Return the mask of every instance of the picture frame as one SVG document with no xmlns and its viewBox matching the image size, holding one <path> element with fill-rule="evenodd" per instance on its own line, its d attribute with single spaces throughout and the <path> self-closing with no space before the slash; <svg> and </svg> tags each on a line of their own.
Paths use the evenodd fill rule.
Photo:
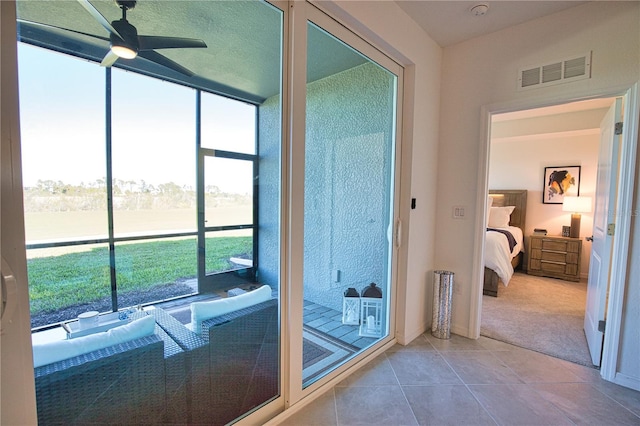
<svg viewBox="0 0 640 426">
<path fill-rule="evenodd" d="M 543 204 L 562 204 L 565 196 L 579 196 L 581 166 L 555 166 L 544 168 L 543 192 L 542 191 Z"/>
</svg>

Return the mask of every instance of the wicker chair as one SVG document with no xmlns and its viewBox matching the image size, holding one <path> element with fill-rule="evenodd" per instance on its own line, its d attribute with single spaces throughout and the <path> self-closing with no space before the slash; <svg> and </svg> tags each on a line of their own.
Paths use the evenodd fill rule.
<svg viewBox="0 0 640 426">
<path fill-rule="evenodd" d="M 35 377 L 38 418 L 39 425 L 98 424 L 169 424 L 206 423 L 207 405 L 209 391 L 208 356 L 208 344 L 161 309 L 146 311 L 155 317 L 156 325 L 153 335 L 35 368 Z M 146 314 L 139 311 L 133 318 Z"/>
<path fill-rule="evenodd" d="M 279 394 L 278 306 L 276 298 L 231 313 L 207 320 L 202 323 L 201 336 L 209 345 L 211 384 L 209 425 L 226 424 L 275 397 Z"/>
</svg>

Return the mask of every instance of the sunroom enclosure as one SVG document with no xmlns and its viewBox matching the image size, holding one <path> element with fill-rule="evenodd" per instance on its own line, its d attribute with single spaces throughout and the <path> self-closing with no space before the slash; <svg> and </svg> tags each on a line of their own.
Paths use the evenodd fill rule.
<svg viewBox="0 0 640 426">
<path fill-rule="evenodd" d="M 31 292 L 32 326 L 36 328 L 71 319 L 86 311 L 114 311 L 182 296 L 219 291 L 228 287 L 255 283 L 259 235 L 257 215 L 260 198 L 257 106 L 118 69 L 106 68 L 21 43 L 18 58 L 24 66 L 46 62 L 51 73 L 21 72 L 25 216 Z M 262 176 L 279 179 L 277 171 Z"/>
<path fill-rule="evenodd" d="M 305 123 L 304 140 L 289 141 L 283 127 L 286 104 L 283 100 L 284 12 L 264 1 L 158 3 L 148 0 L 127 15 L 142 34 L 156 33 L 205 38 L 208 48 L 166 55 L 195 72 L 195 77 L 184 77 L 138 58 L 101 68 L 98 61 L 109 44 L 87 39 L 102 30 L 77 2 L 18 2 L 18 49 L 27 260 L 34 343 L 65 338 L 60 325 L 74 322 L 81 312 L 124 313 L 127 320 L 154 315 L 157 335 L 163 339 L 166 377 L 158 379 L 166 390 L 165 403 L 149 399 L 154 417 L 140 417 L 146 423 L 174 423 L 183 418 L 218 424 L 232 422 L 282 395 L 281 349 L 302 353 L 302 389 L 307 388 L 391 335 L 398 196 L 397 104 L 402 71 L 354 47 L 330 31 L 333 24 L 311 18 L 307 22 Z M 270 314 L 254 319 L 254 312 L 239 310 L 232 319 L 221 316 L 207 332 L 196 323 L 190 303 L 254 294 L 265 287 L 269 289 Z M 302 335 L 284 343 L 280 333 L 295 319 L 282 317 L 283 303 L 303 304 Z M 302 276 L 290 275 L 287 289 L 281 277 L 287 243 L 303 251 Z M 304 205 L 302 239 L 296 235 L 282 236 L 291 214 L 282 198 Z M 287 163 L 292 145 L 304 148 L 304 173 L 288 175 Z M 108 21 L 119 18 L 112 1 L 90 1 Z M 257 324 L 263 327 L 257 345 L 233 340 Z M 64 421 L 88 421 L 99 416 L 103 401 Z M 180 26 L 151 7 L 164 4 L 190 25 Z M 345 316 L 345 295 L 356 289 L 358 308 Z M 138 419 L 136 408 L 114 395 L 109 401 Z M 305 185 L 301 199 L 288 193 L 295 180 Z M 287 292 L 301 297 L 295 302 L 280 297 Z M 56 421 L 39 413 L 41 422 Z M 81 382 L 93 381 L 89 370 Z M 36 378 L 49 373 L 37 368 Z M 38 401 L 45 391 L 36 387 Z"/>
</svg>

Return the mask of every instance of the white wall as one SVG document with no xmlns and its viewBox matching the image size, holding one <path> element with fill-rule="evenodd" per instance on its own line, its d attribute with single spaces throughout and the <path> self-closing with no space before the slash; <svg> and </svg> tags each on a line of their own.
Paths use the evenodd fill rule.
<svg viewBox="0 0 640 426">
<path fill-rule="evenodd" d="M 401 343 L 407 343 L 425 331 L 431 324 L 432 273 L 434 269 L 435 247 L 437 177 L 438 163 L 438 133 L 440 90 L 441 48 L 405 13 L 392 1 L 339 1 L 335 2 L 318 2 L 317 4 L 357 33 L 381 49 L 393 59 L 405 67 L 405 81 L 403 121 L 404 135 L 403 144 L 412 143 L 410 152 L 403 152 L 404 161 L 408 159 L 410 175 L 404 177 L 400 190 L 409 192 L 401 202 L 408 203 L 410 197 L 416 198 L 417 206 L 415 210 L 410 210 L 403 218 L 403 244 L 408 245 L 408 256 L 406 269 L 399 269 L 399 280 L 396 322 L 396 336 Z"/>
<path fill-rule="evenodd" d="M 478 212 L 477 199 L 481 145 L 484 140 L 481 111 L 483 106 L 493 110 L 521 109 L 596 95 L 610 95 L 614 89 L 624 91 L 640 79 L 640 2 L 590 2 L 556 14 L 535 20 L 446 48 L 443 55 L 439 163 L 444 166 L 438 172 L 438 196 L 436 242 L 436 266 L 454 270 L 459 293 L 454 294 L 452 331 L 464 335 L 474 335 L 477 331 L 469 329 L 477 300 L 471 300 L 472 290 L 481 285 L 477 280 L 473 266 L 475 239 L 482 232 L 473 216 Z M 592 50 L 592 75 L 590 79 L 525 91 L 516 91 L 518 68 L 581 53 Z M 640 224 L 636 224 L 633 239 L 636 262 L 632 264 L 628 285 L 637 293 L 636 287 L 640 285 L 640 268 L 637 261 L 640 248 Z M 451 209 L 453 205 L 466 205 L 471 216 L 465 220 L 452 220 Z M 625 339 L 622 343 L 622 351 L 636 357 L 640 349 L 638 341 L 630 342 Z M 637 315 L 624 325 L 629 329 L 629 322 L 637 329 L 640 322 Z"/>
<path fill-rule="evenodd" d="M 540 123 L 534 134 L 525 135 L 520 132 L 524 126 L 521 119 L 511 123 L 514 131 L 518 131 L 521 135 L 492 139 L 490 149 L 488 187 L 492 189 L 528 189 L 525 231 L 525 237 L 531 234 L 534 228 L 546 228 L 549 235 L 561 235 L 562 226 L 570 226 L 571 213 L 562 211 L 562 204 L 543 204 L 542 199 L 544 168 L 552 166 L 581 166 L 580 185 L 580 195 L 595 198 L 595 187 L 599 146 L 599 117 L 594 120 L 587 128 L 579 132 L 546 133 L 544 123 Z M 585 279 L 588 275 L 591 244 L 583 239 L 592 234 L 593 225 L 593 213 L 582 213 L 580 236 L 583 241 L 581 265 L 581 276 Z M 524 265 L 526 270 L 528 260 L 528 251 L 525 251 Z M 492 129 L 503 127 L 505 123 L 494 123 Z M 549 117 L 550 121 L 556 117 Z M 528 241 L 524 244 L 528 247 Z"/>
</svg>

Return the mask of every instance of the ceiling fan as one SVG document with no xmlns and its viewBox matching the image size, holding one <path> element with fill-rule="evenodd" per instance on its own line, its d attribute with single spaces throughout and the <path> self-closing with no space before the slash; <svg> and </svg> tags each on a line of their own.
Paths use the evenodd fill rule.
<svg viewBox="0 0 640 426">
<path fill-rule="evenodd" d="M 97 22 L 109 32 L 109 38 L 79 32 L 72 30 L 66 30 L 73 32 L 105 40 L 110 42 L 110 49 L 102 60 L 101 65 L 107 67 L 112 66 L 119 58 L 126 59 L 132 59 L 138 56 L 146 59 L 188 76 L 194 76 L 193 72 L 172 60 L 158 53 L 153 49 L 188 48 L 206 48 L 207 46 L 204 41 L 197 39 L 174 37 L 139 35 L 135 26 L 129 23 L 126 18 L 127 12 L 135 7 L 137 0 L 115 0 L 115 2 L 122 11 L 122 18 L 110 22 L 87 0 L 77 0 L 81 5 L 88 11 Z"/>
</svg>

